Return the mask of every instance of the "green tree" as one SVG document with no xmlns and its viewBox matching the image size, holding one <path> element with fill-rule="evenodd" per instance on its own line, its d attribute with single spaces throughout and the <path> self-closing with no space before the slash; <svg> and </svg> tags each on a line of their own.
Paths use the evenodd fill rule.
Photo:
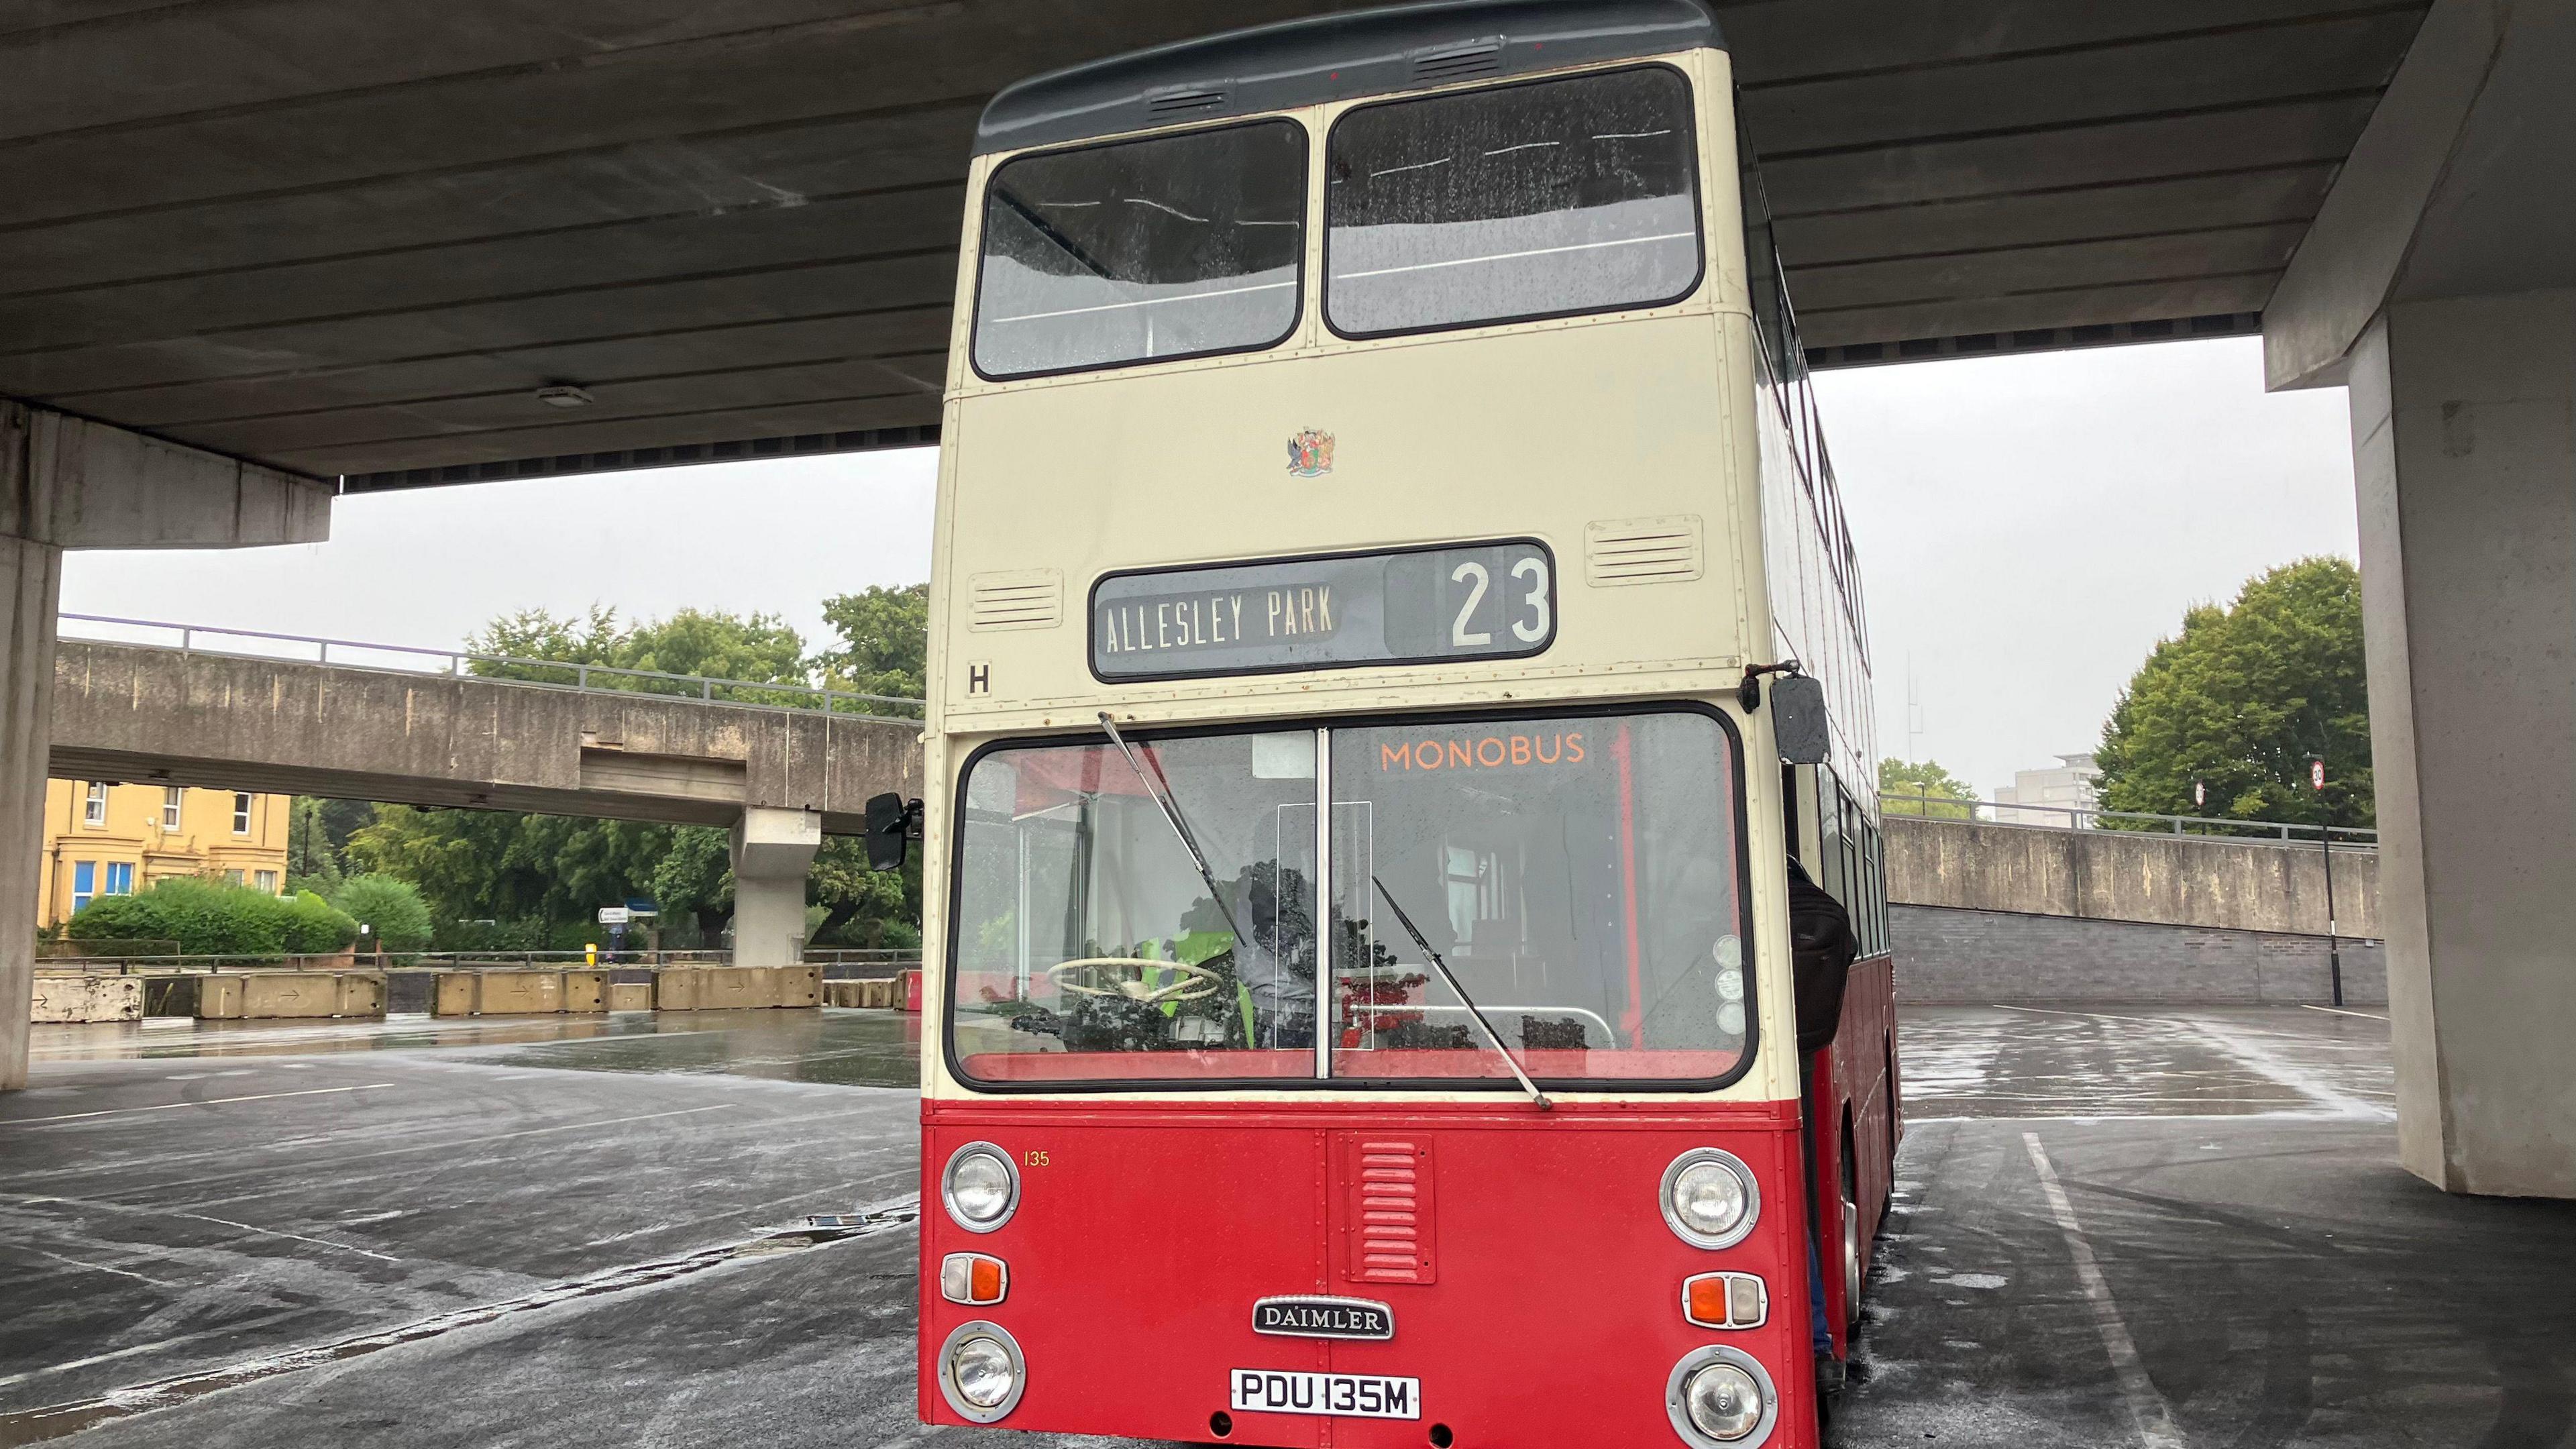
<svg viewBox="0 0 2576 1449">
<path fill-rule="evenodd" d="M 2096 754 L 2104 809 L 2362 827 L 2375 823 L 2359 577 L 2352 563 L 2320 556 L 2284 565 L 2249 581 L 2231 606 L 2200 605 L 2187 611 L 2179 635 L 2160 641 L 2115 704 Z M 2323 757 L 2327 783 L 2322 795 L 2310 787 L 2310 760 Z M 2205 803 L 2194 805 L 2194 783 L 2205 786 Z"/>
<path fill-rule="evenodd" d="M 328 903 L 367 928 L 372 936 L 387 951 L 410 952 L 425 948 L 432 938 L 432 922 L 429 909 L 417 887 L 406 881 L 383 875 L 363 874 L 348 878 Z"/>
<path fill-rule="evenodd" d="M 895 587 L 872 587 L 826 600 L 823 606 L 825 620 L 840 637 L 840 647 L 817 652 L 813 661 L 828 686 L 848 691 L 917 700 L 926 694 L 928 584 Z M 876 706 L 870 712 L 905 712 L 893 706 Z"/>
<path fill-rule="evenodd" d="M 1914 799 L 1882 799 L 1882 812 L 1892 815 L 1912 815 L 1961 820 L 1973 818 L 1973 810 L 1965 805 L 1944 805 L 1932 802 L 1976 800 L 1975 790 L 1938 763 L 1930 761 L 1912 763 L 1889 757 L 1879 762 L 1878 787 L 1883 796 L 1910 796 Z"/>
<path fill-rule="evenodd" d="M 313 797 L 295 797 L 290 804 L 288 850 L 286 874 L 290 894 L 306 889 L 328 896 L 343 879 L 340 848 L 345 842 L 347 831 L 341 831 L 335 840 L 329 806 L 340 804 Z"/>
</svg>

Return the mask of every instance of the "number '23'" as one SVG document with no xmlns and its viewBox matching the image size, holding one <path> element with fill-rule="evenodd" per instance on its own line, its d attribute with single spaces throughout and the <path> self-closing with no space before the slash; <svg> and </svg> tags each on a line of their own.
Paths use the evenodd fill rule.
<svg viewBox="0 0 2576 1449">
<path fill-rule="evenodd" d="M 1512 619 L 1509 626 L 1512 635 L 1523 644 L 1535 644 L 1546 638 L 1551 628 L 1549 567 L 1544 557 L 1527 556 L 1512 565 L 1509 577 L 1528 586 L 1521 603 L 1528 611 L 1527 616 Z M 1467 585 L 1468 591 L 1452 623 L 1451 644 L 1463 648 L 1489 645 L 1494 641 L 1490 630 L 1470 629 L 1470 623 L 1491 585 L 1490 573 L 1483 563 L 1472 560 L 1460 562 L 1450 575 L 1451 582 Z"/>
</svg>

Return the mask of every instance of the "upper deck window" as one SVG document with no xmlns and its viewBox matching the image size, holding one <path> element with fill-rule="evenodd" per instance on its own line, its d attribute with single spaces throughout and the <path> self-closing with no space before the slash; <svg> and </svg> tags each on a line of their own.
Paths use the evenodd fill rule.
<svg viewBox="0 0 2576 1449">
<path fill-rule="evenodd" d="M 1666 304 L 1690 294 L 1699 279 L 1702 255 L 1689 97 L 1685 78 L 1667 67 L 1648 67 L 1376 105 L 1351 111 L 1332 129 L 1327 150 L 1327 320 L 1344 335 L 1372 335 Z"/>
<path fill-rule="evenodd" d="M 1268 122 L 1022 157 L 998 168 L 987 191 L 973 358 L 978 373 L 993 378 L 1025 376 L 1265 347 L 1286 339 L 1299 318 L 1307 144 L 1304 129 L 1288 121 Z"/>
</svg>

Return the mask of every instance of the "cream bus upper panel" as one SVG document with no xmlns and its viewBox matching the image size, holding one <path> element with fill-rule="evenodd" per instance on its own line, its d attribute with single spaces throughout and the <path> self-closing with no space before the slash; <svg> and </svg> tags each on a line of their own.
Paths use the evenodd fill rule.
<svg viewBox="0 0 2576 1449">
<path fill-rule="evenodd" d="M 1514 678 L 1538 693 L 1574 692 L 1574 677 L 1680 676 L 1648 687 L 1714 688 L 1767 646 L 1744 409 L 1752 380 L 1724 346 L 1722 314 L 1745 310 L 1725 55 L 1707 50 L 1669 60 L 1694 82 L 1705 263 L 1699 288 L 1666 308 L 1367 341 L 1341 340 L 1321 324 L 1321 187 L 1310 198 L 1302 324 L 1272 350 L 1000 383 L 979 380 L 970 365 L 975 237 L 961 284 L 942 486 L 938 697 L 943 729 L 982 729 L 1086 713 L 1085 705 L 1193 713 L 1339 707 L 1389 687 Z M 1537 538 L 1554 554 L 1554 643 L 1540 656 L 1515 662 L 1342 669 L 1153 684 L 1103 684 L 1090 673 L 1088 600 L 1103 574 L 1134 569 L 1503 538 Z M 1330 437 L 1330 471 L 1320 472 L 1292 467 L 1290 442 L 1304 433 Z M 1340 107 L 1299 113 L 1320 150 Z"/>
</svg>

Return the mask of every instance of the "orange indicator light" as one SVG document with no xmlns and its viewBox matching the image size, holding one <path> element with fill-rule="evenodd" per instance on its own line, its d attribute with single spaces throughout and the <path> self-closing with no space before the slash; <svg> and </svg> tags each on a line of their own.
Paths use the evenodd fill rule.
<svg viewBox="0 0 2576 1449">
<path fill-rule="evenodd" d="M 943 1258 L 940 1276 L 941 1294 L 947 1301 L 978 1306 L 999 1303 L 1006 1297 L 1008 1286 L 1008 1268 L 1000 1259 L 988 1255 L 972 1253 L 952 1253 Z"/>
<path fill-rule="evenodd" d="M 1743 1329 L 1761 1326 L 1767 1319 L 1767 1288 L 1760 1276 L 1743 1273 L 1712 1273 L 1693 1276 L 1684 1281 L 1682 1297 L 1685 1317 L 1690 1323 L 1709 1328 Z"/>
</svg>

